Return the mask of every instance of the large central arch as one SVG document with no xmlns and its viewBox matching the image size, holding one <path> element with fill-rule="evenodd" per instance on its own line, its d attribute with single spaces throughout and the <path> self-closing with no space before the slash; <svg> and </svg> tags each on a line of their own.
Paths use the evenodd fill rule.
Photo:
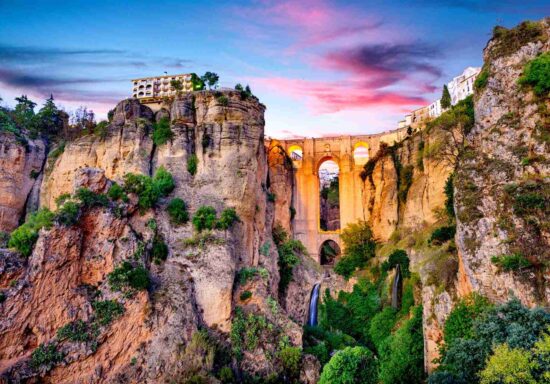
<svg viewBox="0 0 550 384">
<path fill-rule="evenodd" d="M 381 142 L 392 144 L 403 139 L 406 135 L 406 130 L 397 130 L 374 135 L 346 136 L 323 138 L 315 138 L 278 141 L 285 150 L 292 160 L 294 171 L 293 206 L 295 213 L 293 224 L 293 235 L 305 245 L 310 256 L 319 262 L 321 245 L 328 240 L 334 241 L 343 250 L 340 234 L 341 230 L 351 223 L 361 220 L 365 220 L 363 208 L 362 193 L 363 183 L 360 176 L 364 163 L 377 152 Z M 319 227 L 320 203 L 320 187 L 318 173 L 319 167 L 326 159 L 332 159 L 339 167 L 339 183 L 340 229 L 333 231 L 324 231 Z"/>
</svg>

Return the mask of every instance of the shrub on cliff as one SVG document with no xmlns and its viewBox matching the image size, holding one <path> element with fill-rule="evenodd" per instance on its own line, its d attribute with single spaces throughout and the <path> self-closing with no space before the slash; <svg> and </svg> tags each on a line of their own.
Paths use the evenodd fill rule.
<svg viewBox="0 0 550 384">
<path fill-rule="evenodd" d="M 9 247 L 17 249 L 23 256 L 29 256 L 32 252 L 34 245 L 38 238 L 38 231 L 42 228 L 50 229 L 53 224 L 54 214 L 46 208 L 42 208 L 29 216 L 28 220 L 22 225 L 13 231 L 8 242 Z"/>
<path fill-rule="evenodd" d="M 201 206 L 195 213 L 192 220 L 193 225 L 198 232 L 208 229 L 214 229 L 216 225 L 217 219 L 216 215 L 216 211 L 213 207 L 209 206 Z"/>
<path fill-rule="evenodd" d="M 167 259 L 169 251 L 167 245 L 164 241 L 161 236 L 155 234 L 152 244 L 151 256 L 154 263 L 158 265 L 163 261 Z"/>
<path fill-rule="evenodd" d="M 119 184 L 115 183 L 113 183 L 113 184 L 108 191 L 107 195 L 110 199 L 114 201 L 121 200 L 124 202 L 128 202 L 128 197 L 124 191 L 124 190 Z"/>
<path fill-rule="evenodd" d="M 365 266 L 368 260 L 374 256 L 376 243 L 373 237 L 372 231 L 367 223 L 363 221 L 358 221 L 360 222 L 350 224 L 342 231 L 341 238 L 344 243 L 345 253 L 335 266 L 334 271 L 348 279 L 356 269 Z"/>
<path fill-rule="evenodd" d="M 550 52 L 544 52 L 526 65 L 522 76 L 518 80 L 519 84 L 532 86 L 536 95 L 541 96 L 548 96 L 550 89 Z"/>
<path fill-rule="evenodd" d="M 55 218 L 56 222 L 62 225 L 69 226 L 73 225 L 77 223 L 80 212 L 80 205 L 72 201 L 67 201 L 56 211 Z"/>
<path fill-rule="evenodd" d="M 189 214 L 187 210 L 187 206 L 183 200 L 179 198 L 173 198 L 169 203 L 166 209 L 170 217 L 172 223 L 177 224 L 184 224 L 188 222 L 189 218 Z"/>
<path fill-rule="evenodd" d="M 56 343 L 51 343 L 47 344 L 42 344 L 32 352 L 31 357 L 30 364 L 31 368 L 36 369 L 42 368 L 49 372 L 52 368 L 56 365 L 62 362 L 64 358 L 64 354 L 58 351 Z"/>
<path fill-rule="evenodd" d="M 173 133 L 170 126 L 170 122 L 167 117 L 163 117 L 157 122 L 153 124 L 153 133 L 152 138 L 155 145 L 159 146 L 163 145 L 173 138 Z"/>
<path fill-rule="evenodd" d="M 98 206 L 102 206 L 105 207 L 109 205 L 108 197 L 103 194 L 96 193 L 86 188 L 79 188 L 76 193 L 75 197 L 79 200 L 84 207 L 90 208 Z"/>
<path fill-rule="evenodd" d="M 347 384 L 351 383 L 362 384 L 374 384 L 378 383 L 378 364 L 371 351 L 364 347 L 348 347 L 341 351 L 337 352 L 323 368 L 320 379 L 319 384 Z"/>
<path fill-rule="evenodd" d="M 508 272 L 509 271 L 515 271 L 532 266 L 532 263 L 520 253 L 512 253 L 514 254 L 506 255 L 494 256 L 491 258 L 491 262 L 499 267 L 504 271 Z"/>
<path fill-rule="evenodd" d="M 167 196 L 175 187 L 174 181 L 172 176 L 165 168 L 161 166 L 157 170 L 153 178 L 144 175 L 129 173 L 124 176 L 124 190 L 128 193 L 134 193 L 139 197 L 138 204 L 141 211 L 151 208 L 155 205 L 160 197 Z"/>
<path fill-rule="evenodd" d="M 239 221 L 239 218 L 234 208 L 227 208 L 222 211 L 222 212 L 219 219 L 216 224 L 216 228 L 223 230 L 227 230 L 227 229 L 231 228 L 234 223 Z"/>
<path fill-rule="evenodd" d="M 198 159 L 196 155 L 197 154 L 192 154 L 188 156 L 187 161 L 187 168 L 188 172 L 192 175 L 195 175 L 197 171 L 198 163 Z"/>
<path fill-rule="evenodd" d="M 125 261 L 117 267 L 107 276 L 110 287 L 115 291 L 123 291 L 129 295 L 133 294 L 134 290 L 144 290 L 148 288 L 150 284 L 150 279 L 148 270 L 140 265 L 134 266 L 131 262 Z"/>
</svg>

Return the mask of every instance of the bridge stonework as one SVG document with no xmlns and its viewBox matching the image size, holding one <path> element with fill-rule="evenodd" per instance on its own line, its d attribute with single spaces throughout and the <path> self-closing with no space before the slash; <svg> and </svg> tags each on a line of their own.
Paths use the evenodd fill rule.
<svg viewBox="0 0 550 384">
<path fill-rule="evenodd" d="M 292 194 L 292 203 L 296 213 L 292 224 L 294 238 L 300 240 L 306 247 L 310 256 L 320 263 L 320 250 L 323 243 L 328 240 L 334 240 L 343 251 L 343 246 L 340 236 L 341 230 L 351 223 L 366 219 L 363 206 L 363 194 L 364 184 L 360 176 L 364 163 L 378 152 L 381 141 L 391 145 L 401 140 L 408 134 L 402 129 L 371 135 L 348 136 L 281 140 L 277 140 L 289 155 L 298 147 L 302 150 L 302 159 L 294 156 L 293 161 L 294 186 Z M 320 165 L 325 161 L 331 159 L 339 166 L 339 183 L 340 229 L 335 231 L 323 231 L 320 227 L 320 182 L 318 174 Z M 368 158 L 354 159 L 354 152 L 359 146 L 368 149 Z"/>
</svg>

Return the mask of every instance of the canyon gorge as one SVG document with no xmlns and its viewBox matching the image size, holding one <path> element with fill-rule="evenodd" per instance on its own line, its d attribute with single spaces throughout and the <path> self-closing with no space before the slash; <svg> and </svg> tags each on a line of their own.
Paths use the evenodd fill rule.
<svg viewBox="0 0 550 384">
<path fill-rule="evenodd" d="M 513 299 L 527 309 L 544 308 L 550 327 L 550 229 L 548 225 L 550 190 L 548 151 L 550 120 L 548 90 L 539 93 L 523 77 L 529 64 L 550 52 L 550 23 L 549 19 L 503 31 L 497 30 L 484 50 L 484 65 L 474 94 L 418 129 L 405 129 L 373 135 L 281 140 L 264 136 L 264 105 L 255 97 L 234 89 L 181 93 L 155 113 L 136 99 L 121 100 L 100 130 L 74 135 L 61 113 L 53 133 L 37 134 L 28 127 L 0 131 L 0 383 L 188 383 L 270 382 L 329 383 L 324 369 L 337 349 L 367 347 L 375 351 L 383 372 L 377 382 L 408 382 L 389 378 L 391 357 L 383 355 L 384 347 L 398 355 L 391 340 L 408 331 L 414 341 L 418 383 L 437 371 L 446 339 L 446 321 L 460 301 L 478 294 L 495 306 Z M 328 330 L 332 315 L 355 301 L 374 297 L 372 313 L 348 311 L 350 328 L 364 315 L 373 331 L 374 320 L 392 312 L 385 346 L 368 330 Z M 318 169 L 325 160 L 338 164 L 338 202 L 322 197 Z M 349 261 L 359 233 L 366 237 L 363 262 Z M 322 248 L 329 240 L 336 251 L 332 262 L 323 263 Z M 324 211 L 338 229 L 322 230 L 319 219 Z M 319 313 L 311 320 L 311 297 L 318 298 Z M 369 155 L 360 162 L 353 152 L 361 145 Z M 163 126 L 166 138 L 157 136 Z M 301 156 L 291 156 L 297 147 Z"/>
</svg>

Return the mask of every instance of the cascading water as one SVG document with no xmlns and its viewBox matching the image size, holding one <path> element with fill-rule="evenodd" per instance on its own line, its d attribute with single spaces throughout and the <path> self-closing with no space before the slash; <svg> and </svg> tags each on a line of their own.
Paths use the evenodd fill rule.
<svg viewBox="0 0 550 384">
<path fill-rule="evenodd" d="M 310 299 L 309 308 L 309 314 L 307 324 L 309 326 L 316 326 L 317 324 L 317 305 L 319 296 L 320 284 L 318 283 L 313 287 Z"/>
<path fill-rule="evenodd" d="M 401 305 L 402 287 L 402 278 L 399 264 L 397 264 L 396 269 L 395 275 L 392 287 L 392 300 L 391 304 L 394 309 L 399 309 Z"/>
</svg>

